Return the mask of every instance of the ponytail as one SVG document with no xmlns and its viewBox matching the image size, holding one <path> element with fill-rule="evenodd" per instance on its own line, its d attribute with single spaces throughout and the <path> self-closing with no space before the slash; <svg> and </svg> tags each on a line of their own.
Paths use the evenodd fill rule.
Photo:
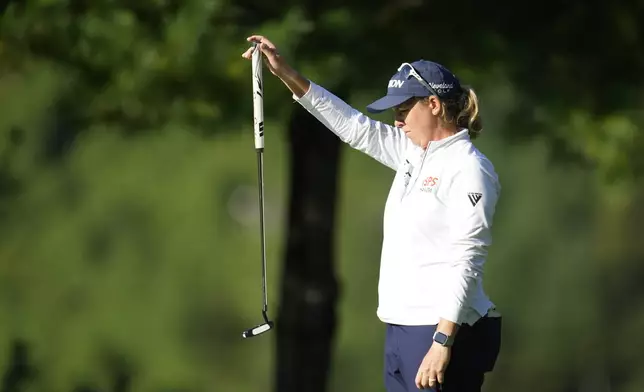
<svg viewBox="0 0 644 392">
<path fill-rule="evenodd" d="M 482 120 L 480 115 L 480 111 L 478 98 L 474 90 L 468 86 L 463 86 L 463 91 L 460 96 L 455 99 L 447 100 L 442 103 L 443 120 L 447 123 L 455 123 L 458 127 L 467 128 L 471 139 L 475 139 L 479 135 L 482 130 Z"/>
<path fill-rule="evenodd" d="M 468 87 L 464 87 L 463 102 L 462 108 L 457 116 L 457 126 L 467 128 L 472 139 L 476 138 L 482 129 L 482 121 L 480 115 L 478 98 L 474 90 Z"/>
</svg>

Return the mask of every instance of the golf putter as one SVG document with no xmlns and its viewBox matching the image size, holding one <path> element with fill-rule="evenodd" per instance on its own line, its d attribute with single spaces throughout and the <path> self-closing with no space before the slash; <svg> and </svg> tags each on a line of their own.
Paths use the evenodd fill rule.
<svg viewBox="0 0 644 392">
<path fill-rule="evenodd" d="M 272 329 L 275 324 L 267 317 L 268 306 L 266 268 L 265 232 L 264 213 L 264 182 L 263 163 L 264 139 L 263 87 L 262 60 L 262 54 L 258 44 L 254 42 L 253 46 L 254 50 L 252 56 L 252 73 L 254 116 L 254 134 L 255 148 L 257 152 L 258 170 L 259 206 L 261 251 L 262 273 L 262 283 L 263 305 L 262 314 L 264 322 L 243 332 L 242 337 L 247 338 L 253 337 L 259 335 Z"/>
</svg>

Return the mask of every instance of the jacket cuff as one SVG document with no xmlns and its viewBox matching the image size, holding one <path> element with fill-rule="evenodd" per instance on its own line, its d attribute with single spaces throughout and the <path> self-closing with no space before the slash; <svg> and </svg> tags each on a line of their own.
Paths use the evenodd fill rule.
<svg viewBox="0 0 644 392">
<path fill-rule="evenodd" d="M 309 80 L 309 88 L 305 94 L 298 98 L 294 93 L 292 96 L 293 100 L 301 105 L 307 109 L 312 109 L 315 105 L 315 100 L 319 99 L 320 93 L 319 88 L 316 84 Z"/>
<path fill-rule="evenodd" d="M 440 314 L 439 314 L 441 318 L 460 325 L 462 325 L 465 308 L 461 305 L 456 303 L 454 304 L 445 304 L 442 308 Z"/>
</svg>

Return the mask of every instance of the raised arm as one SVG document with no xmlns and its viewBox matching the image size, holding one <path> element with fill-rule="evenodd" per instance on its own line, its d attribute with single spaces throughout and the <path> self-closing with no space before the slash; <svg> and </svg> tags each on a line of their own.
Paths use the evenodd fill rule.
<svg viewBox="0 0 644 392">
<path fill-rule="evenodd" d="M 399 167 L 404 151 L 408 146 L 409 140 L 400 129 L 372 119 L 355 109 L 333 94 L 320 86 L 309 81 L 288 65 L 271 42 L 262 36 L 250 36 L 248 41 L 257 43 L 265 56 L 268 69 L 281 80 L 293 94 L 294 99 L 340 138 L 343 142 L 375 159 L 379 162 L 395 170 Z M 253 48 L 249 48 L 242 56 L 247 59 L 251 59 Z"/>
</svg>

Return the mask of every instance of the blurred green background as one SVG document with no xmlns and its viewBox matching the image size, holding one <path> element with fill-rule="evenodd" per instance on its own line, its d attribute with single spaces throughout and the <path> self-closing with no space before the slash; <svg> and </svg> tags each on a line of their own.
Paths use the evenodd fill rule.
<svg viewBox="0 0 644 392">
<path fill-rule="evenodd" d="M 217 0 L 43 1 L 2 2 L 0 49 L 0 356 L 1 392 L 126 391 L 286 391 L 276 387 L 276 330 L 247 342 L 240 333 L 260 321 L 261 288 L 257 210 L 256 157 L 253 144 L 250 63 L 240 57 L 250 33 L 266 34 L 297 69 L 360 109 L 383 93 L 385 83 L 401 62 L 425 58 L 445 63 L 480 93 L 485 131 L 475 144 L 495 163 L 503 188 L 494 224 L 494 241 L 487 264 L 485 288 L 504 315 L 503 347 L 495 371 L 486 379 L 485 391 L 637 392 L 644 390 L 644 356 L 639 337 L 644 328 L 644 244 L 640 221 L 644 218 L 643 163 L 644 92 L 642 34 L 643 3 L 555 2 L 498 7 L 470 1 L 450 5 L 431 1 L 286 1 L 281 3 Z M 341 288 L 330 361 L 304 360 L 297 364 L 304 374 L 319 366 L 327 381 L 296 390 L 382 391 L 382 348 L 385 330 L 376 317 L 382 210 L 394 172 L 342 144 L 335 202 L 333 265 Z M 289 122 L 296 108 L 287 89 L 265 69 L 266 152 L 265 156 L 269 307 L 277 315 L 289 229 L 287 216 L 292 186 Z M 392 121 L 386 113 L 376 119 Z"/>
</svg>

